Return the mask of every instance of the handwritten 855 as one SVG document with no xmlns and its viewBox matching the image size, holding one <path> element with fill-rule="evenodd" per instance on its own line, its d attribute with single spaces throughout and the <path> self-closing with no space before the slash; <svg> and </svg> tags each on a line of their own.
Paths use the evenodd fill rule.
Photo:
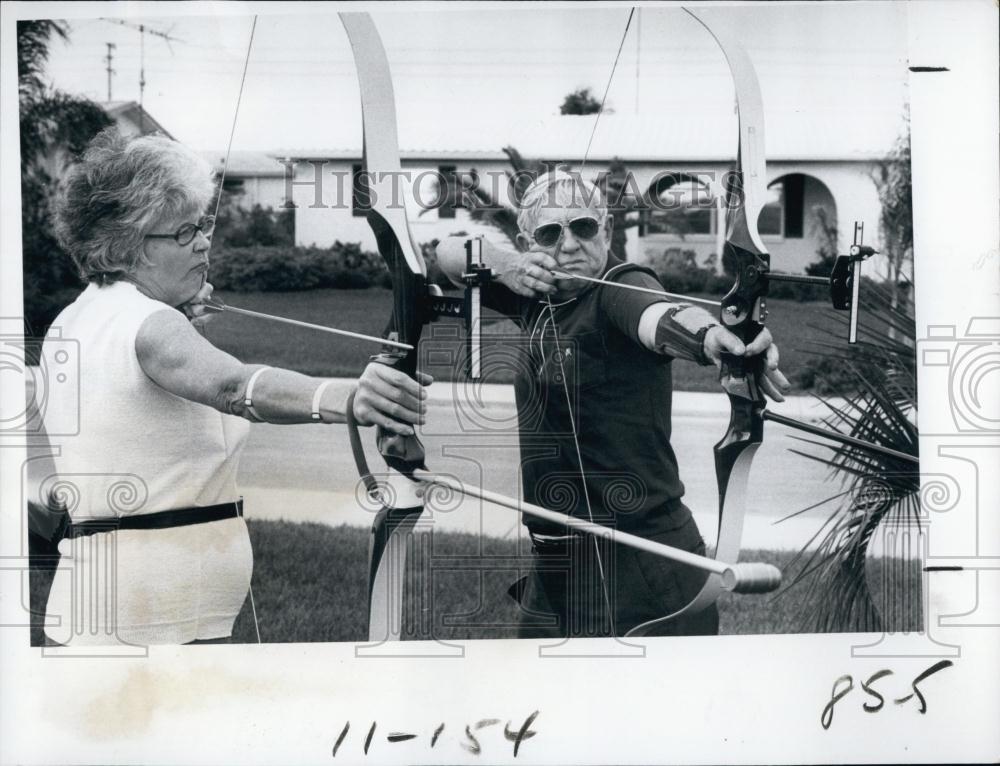
<svg viewBox="0 0 1000 766">
<path fill-rule="evenodd" d="M 854 690 L 854 678 L 850 675 L 843 675 L 834 682 L 830 700 L 825 706 L 821 715 L 821 724 L 824 729 L 829 729 L 832 723 L 834 708 L 837 703 Z M 949 660 L 942 660 L 928 668 L 914 678 L 910 684 L 911 693 L 893 700 L 896 705 L 904 704 L 914 697 L 919 701 L 919 714 L 925 714 L 927 710 L 926 700 L 917 685 L 932 675 L 954 664 Z M 876 701 L 865 701 L 862 706 L 865 712 L 876 713 L 884 707 L 886 698 L 873 687 L 875 683 L 886 676 L 893 675 L 893 670 L 883 669 L 873 674 L 867 679 L 859 682 L 862 690 Z"/>
</svg>

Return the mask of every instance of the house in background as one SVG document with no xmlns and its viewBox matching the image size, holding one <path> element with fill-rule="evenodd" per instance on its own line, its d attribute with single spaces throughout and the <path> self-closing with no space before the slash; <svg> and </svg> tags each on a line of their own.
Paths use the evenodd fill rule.
<svg viewBox="0 0 1000 766">
<path fill-rule="evenodd" d="M 866 223 L 866 242 L 877 245 L 880 204 L 871 171 L 888 155 L 896 136 L 885 133 L 874 138 L 869 127 L 825 115 L 790 112 L 769 118 L 766 146 L 768 198 L 758 224 L 776 270 L 798 273 L 815 260 L 825 241 L 823 221 L 837 226 L 837 252 L 846 252 L 852 241 L 854 220 Z M 601 118 L 582 176 L 590 181 L 606 171 L 614 158 L 620 159 L 631 176 L 631 190 L 658 198 L 661 209 L 642 216 L 640 225 L 628 228 L 626 249 L 630 260 L 642 261 L 670 250 L 693 250 L 700 265 L 721 253 L 725 235 L 722 183 L 735 164 L 736 116 L 729 113 L 692 118 L 688 113 L 669 123 L 656 123 L 630 115 L 607 114 Z M 402 136 L 402 165 L 408 188 L 411 230 L 418 245 L 459 232 L 504 241 L 498 229 L 473 222 L 442 180 L 474 171 L 494 198 L 512 206 L 506 175 L 512 168 L 501 147 L 513 146 L 527 159 L 579 168 L 594 124 L 593 117 L 559 116 L 514 127 L 509 134 L 491 138 L 477 128 L 444 147 L 432 124 Z M 295 207 L 296 244 L 328 246 L 336 241 L 359 242 L 364 250 L 377 249 L 361 199 L 352 191 L 362 166 L 359 148 L 287 151 L 280 155 L 291 171 L 289 188 Z M 285 172 L 275 154 L 274 166 Z"/>
<path fill-rule="evenodd" d="M 114 122 L 121 134 L 128 137 L 158 133 L 170 138 L 175 138 L 141 106 L 136 101 L 107 101 L 99 104 Z"/>
<path fill-rule="evenodd" d="M 211 163 L 218 177 L 222 177 L 225 166 L 224 189 L 232 195 L 234 203 L 248 211 L 256 205 L 278 211 L 284 206 L 286 198 L 285 166 L 280 158 L 268 153 L 248 151 L 232 151 L 226 167 L 225 151 L 199 152 L 205 159 Z"/>
<path fill-rule="evenodd" d="M 582 170 L 583 178 L 593 180 L 607 171 L 613 160 L 620 160 L 630 177 L 630 192 L 659 200 L 657 208 L 644 214 L 631 213 L 625 248 L 630 261 L 646 262 L 672 252 L 693 251 L 698 265 L 713 264 L 721 270 L 720 254 L 725 240 L 724 179 L 734 166 L 736 121 L 734 113 L 713 114 L 702 111 L 695 120 L 687 113 L 663 123 L 632 115 L 606 114 L 599 120 L 589 156 L 582 157 L 595 125 L 593 116 L 555 116 L 516 126 L 477 126 L 475 130 L 455 131 L 445 140 L 438 124 L 417 125 L 401 136 L 403 180 L 413 238 L 418 245 L 455 234 L 482 235 L 501 243 L 507 239 L 496 228 L 473 221 L 459 203 L 450 179 L 475 173 L 492 198 L 509 207 L 515 206 L 507 179 L 512 167 L 501 147 L 512 146 L 525 158 Z M 854 221 L 864 221 L 867 243 L 878 246 L 878 224 L 881 208 L 872 172 L 888 154 L 895 139 L 890 122 L 879 132 L 853 120 L 820 112 L 784 112 L 768 116 L 766 147 L 768 197 L 757 226 L 776 270 L 799 273 L 815 260 L 827 241 L 824 227 L 836 227 L 838 252 L 846 252 L 852 242 Z M 295 243 L 328 247 L 337 241 L 360 243 L 363 250 L 377 250 L 358 188 L 362 165 L 360 146 L 274 152 L 232 151 L 225 175 L 225 186 L 240 207 L 295 208 Z M 109 102 L 103 106 L 125 134 L 168 132 L 134 102 Z M 220 175 L 225 163 L 225 151 L 202 152 Z"/>
<path fill-rule="evenodd" d="M 285 201 L 285 167 L 273 156 L 265 152 L 232 151 L 225 174 L 225 189 L 237 198 L 239 206 L 249 210 L 256 204 L 278 210 Z M 119 131 L 126 136 L 160 134 L 170 138 L 174 138 L 170 133 L 135 101 L 111 101 L 99 104 L 114 121 Z M 199 152 L 211 164 L 217 175 L 221 177 L 225 161 L 225 151 Z"/>
</svg>

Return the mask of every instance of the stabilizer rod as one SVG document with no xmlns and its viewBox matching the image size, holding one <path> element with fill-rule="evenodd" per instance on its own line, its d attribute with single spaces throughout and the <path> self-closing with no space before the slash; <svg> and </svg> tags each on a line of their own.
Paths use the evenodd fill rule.
<svg viewBox="0 0 1000 766">
<path fill-rule="evenodd" d="M 919 458 L 878 444 L 853 437 L 828 429 L 783 416 L 764 410 L 763 415 L 764 420 L 768 420 L 827 439 L 882 454 L 919 465 Z"/>
</svg>

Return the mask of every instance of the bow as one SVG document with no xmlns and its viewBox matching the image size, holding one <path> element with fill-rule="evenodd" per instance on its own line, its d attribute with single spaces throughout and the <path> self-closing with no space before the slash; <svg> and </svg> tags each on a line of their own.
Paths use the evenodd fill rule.
<svg viewBox="0 0 1000 766">
<path fill-rule="evenodd" d="M 475 241 L 468 243 L 465 298 L 446 297 L 427 283 L 427 268 L 409 228 L 399 150 L 393 89 L 387 56 L 374 23 L 367 13 L 340 13 L 340 17 L 350 40 L 359 80 L 363 123 L 363 168 L 370 206 L 367 218 L 393 282 L 393 312 L 386 336 L 412 347 L 407 351 L 389 350 L 375 358 L 416 379 L 418 342 L 424 325 L 441 316 L 462 316 L 466 322 L 467 368 L 472 377 L 479 377 L 479 298 L 481 287 L 488 283 L 491 272 L 481 266 Z M 387 480 L 377 481 L 368 467 L 353 412 L 353 395 L 348 405 L 348 429 L 356 464 L 370 498 L 381 504 L 373 523 L 369 552 L 369 640 L 398 640 L 402 632 L 403 581 L 408 541 L 425 507 L 413 471 L 425 468 L 425 449 L 417 436 L 400 436 L 379 428 L 375 443 L 389 470 Z"/>
<path fill-rule="evenodd" d="M 684 9 L 710 33 L 724 54 L 734 82 L 739 127 L 736 169 L 726 180 L 727 233 L 723 257 L 732 265 L 736 275 L 734 285 L 720 303 L 720 323 L 747 345 L 762 332 L 767 316 L 767 298 L 770 280 L 818 284 L 829 287 L 833 308 L 850 311 L 848 343 L 856 343 L 861 263 L 877 251 L 861 244 L 863 228 L 856 224 L 854 244 L 849 255 L 838 256 L 829 278 L 770 274 L 770 256 L 758 232 L 758 219 L 765 202 L 766 179 L 763 104 L 756 72 L 731 23 L 711 27 L 705 18 L 711 13 Z M 872 443 L 765 411 L 766 402 L 757 382 L 763 371 L 763 357 L 748 358 L 723 354 L 719 381 L 730 403 L 730 418 L 726 432 L 713 449 L 719 500 L 718 531 L 715 561 L 736 568 L 741 546 L 749 472 L 756 452 L 763 440 L 763 423 L 769 420 L 831 440 L 913 463 L 914 457 Z M 713 604 L 728 586 L 719 570 L 711 572 L 696 598 L 676 612 L 635 626 L 625 636 L 643 636 L 657 625 L 680 616 L 696 612 Z M 780 573 L 767 565 L 752 563 L 737 565 L 747 578 L 747 585 L 740 592 L 766 592 L 780 586 Z M 685 297 L 663 292 L 668 297 Z"/>
<path fill-rule="evenodd" d="M 734 267 L 736 277 L 734 285 L 721 302 L 720 318 L 722 325 L 747 345 L 763 331 L 766 316 L 770 257 L 759 235 L 757 221 L 762 208 L 766 184 L 763 109 L 760 87 L 752 62 L 736 36 L 723 28 L 713 29 L 699 13 L 684 9 L 708 30 L 724 53 L 734 81 L 739 130 L 736 169 L 727 180 L 727 207 L 729 211 L 724 256 Z M 760 358 L 751 359 L 723 354 L 720 381 L 730 403 L 730 419 L 726 432 L 713 449 L 719 497 L 718 539 L 714 558 L 720 562 L 736 563 L 740 553 L 743 523 L 746 509 L 746 490 L 753 458 L 763 439 L 765 399 L 756 381 L 764 360 Z M 723 590 L 721 578 L 713 573 L 693 600 L 677 612 L 636 626 L 627 635 L 642 635 L 658 624 L 684 614 L 696 612 L 715 602 Z"/>
<path fill-rule="evenodd" d="M 368 221 L 393 282 L 393 313 L 383 339 L 230 306 L 217 299 L 206 301 L 207 310 L 228 312 L 383 344 L 384 351 L 372 359 L 393 367 L 416 379 L 417 347 L 424 324 L 443 316 L 464 318 L 466 329 L 466 370 L 474 380 L 480 376 L 480 293 L 492 274 L 481 262 L 481 242 L 470 241 L 466 247 L 465 297 L 446 297 L 427 282 L 427 268 L 409 229 L 397 136 L 394 98 L 388 61 L 377 31 L 368 13 L 340 13 L 340 17 L 348 35 L 356 65 L 360 87 L 363 125 L 363 183 L 369 204 Z M 426 467 L 424 447 L 417 436 L 402 437 L 379 428 L 376 443 L 389 471 L 386 479 L 378 481 L 368 467 L 353 410 L 354 394 L 347 402 L 348 432 L 357 468 L 369 497 L 381 505 L 373 523 L 369 552 L 369 635 L 372 640 L 397 639 L 401 636 L 403 579 L 408 539 L 424 508 L 413 471 Z M 256 14 L 252 23 L 215 205 L 218 216 L 257 24 Z M 258 644 L 261 640 L 251 587 L 250 596 Z"/>
<path fill-rule="evenodd" d="M 387 336 L 412 347 L 409 351 L 387 351 L 377 358 L 415 378 L 417 367 L 417 348 L 423 325 L 441 316 L 461 316 L 466 320 L 467 372 L 474 379 L 479 376 L 480 341 L 479 335 L 481 291 L 490 281 L 491 272 L 481 264 L 481 241 L 471 240 L 466 247 L 465 298 L 446 298 L 427 284 L 427 269 L 409 229 L 404 200 L 400 197 L 398 181 L 402 174 L 397 138 L 393 90 L 387 57 L 376 29 L 368 13 L 344 13 L 339 15 L 350 39 L 360 83 L 364 138 L 363 167 L 368 186 L 370 205 L 368 220 L 393 280 L 394 308 Z M 416 482 L 423 481 L 572 526 L 574 519 L 498 495 L 475 490 L 426 471 L 424 447 L 416 436 L 402 437 L 380 429 L 377 446 L 389 469 L 388 480 L 378 482 L 367 465 L 351 401 L 348 405 L 348 430 L 357 467 L 369 495 L 381 505 L 373 524 L 369 550 L 369 641 L 398 641 L 402 633 L 403 588 L 408 544 L 424 508 Z M 755 592 L 770 587 L 780 576 L 772 566 L 751 564 L 713 566 L 708 560 L 617 533 L 615 541 L 671 557 L 687 557 L 690 564 L 714 571 L 721 589 Z M 610 532 L 592 522 L 583 529 L 591 533 L 596 547 L 598 537 Z M 605 603 L 611 611 L 605 586 Z"/>
<path fill-rule="evenodd" d="M 684 9 L 710 32 L 726 56 L 734 82 L 739 123 L 737 166 L 726 185 L 729 214 L 724 255 L 735 265 L 736 281 L 719 306 L 722 325 L 747 345 L 762 332 L 767 313 L 769 256 L 758 233 L 757 220 L 763 206 L 765 183 L 763 109 L 759 84 L 752 63 L 735 36 L 712 29 L 698 13 Z M 719 496 L 718 540 L 714 557 L 719 563 L 735 565 L 739 557 L 746 504 L 746 489 L 753 457 L 762 441 L 765 401 L 757 382 L 763 360 L 724 355 L 719 380 L 730 402 L 730 419 L 726 432 L 713 448 Z M 714 603 L 727 587 L 720 573 L 710 572 L 702 589 L 691 602 L 671 614 L 641 623 L 627 631 L 626 636 L 642 636 L 663 622 L 704 609 Z M 766 565 L 750 564 L 752 586 L 744 592 L 765 592 L 780 586 L 780 572 Z M 614 632 L 614 623 L 602 561 L 598 550 L 597 561 L 608 614 Z M 571 424 L 581 476 L 586 488 L 585 468 L 580 453 L 575 423 Z M 550 318 L 555 329 L 555 314 L 549 301 Z M 592 514 L 589 498 L 585 493 L 588 514 Z M 562 359 L 556 332 L 557 358 Z"/>
<path fill-rule="evenodd" d="M 350 39 L 360 86 L 363 128 L 363 164 L 370 205 L 367 219 L 376 237 L 378 249 L 390 273 L 393 286 L 393 310 L 387 336 L 415 347 L 404 353 L 383 352 L 377 359 L 416 378 L 417 347 L 423 324 L 418 297 L 426 288 L 426 266 L 410 233 L 405 203 L 397 185 L 402 173 L 398 146 L 393 92 L 387 58 L 376 30 L 368 14 L 347 13 L 339 15 Z M 417 436 L 404 437 L 379 429 L 376 444 L 390 471 L 388 481 L 378 487 L 366 463 L 357 466 L 370 496 L 379 498 L 382 506 L 374 519 L 369 547 L 369 639 L 398 639 L 401 633 L 402 595 L 407 541 L 423 510 L 423 504 L 410 477 L 414 468 L 424 467 L 425 457 L 424 447 Z M 351 428 L 352 447 L 356 444 L 357 431 Z M 353 420 L 353 396 L 348 409 Z"/>
</svg>

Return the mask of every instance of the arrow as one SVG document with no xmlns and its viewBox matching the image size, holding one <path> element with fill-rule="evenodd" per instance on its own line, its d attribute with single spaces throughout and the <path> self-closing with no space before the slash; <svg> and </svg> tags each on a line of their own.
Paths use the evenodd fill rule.
<svg viewBox="0 0 1000 766">
<path fill-rule="evenodd" d="M 406 351 L 412 351 L 414 347 L 408 344 L 374 336 L 339 329 L 245 309 L 235 307 L 224 303 L 220 300 L 216 299 L 203 303 L 206 308 L 215 311 L 233 313 L 272 321 L 366 341 Z"/>
<path fill-rule="evenodd" d="M 721 306 L 721 302 L 707 299 L 703 299 L 670 292 L 637 286 L 575 274 L 559 271 L 550 272 L 559 279 L 569 279 L 616 287 L 629 290 L 663 296 L 677 298 L 690 302 L 695 302 L 717 307 Z"/>
</svg>

